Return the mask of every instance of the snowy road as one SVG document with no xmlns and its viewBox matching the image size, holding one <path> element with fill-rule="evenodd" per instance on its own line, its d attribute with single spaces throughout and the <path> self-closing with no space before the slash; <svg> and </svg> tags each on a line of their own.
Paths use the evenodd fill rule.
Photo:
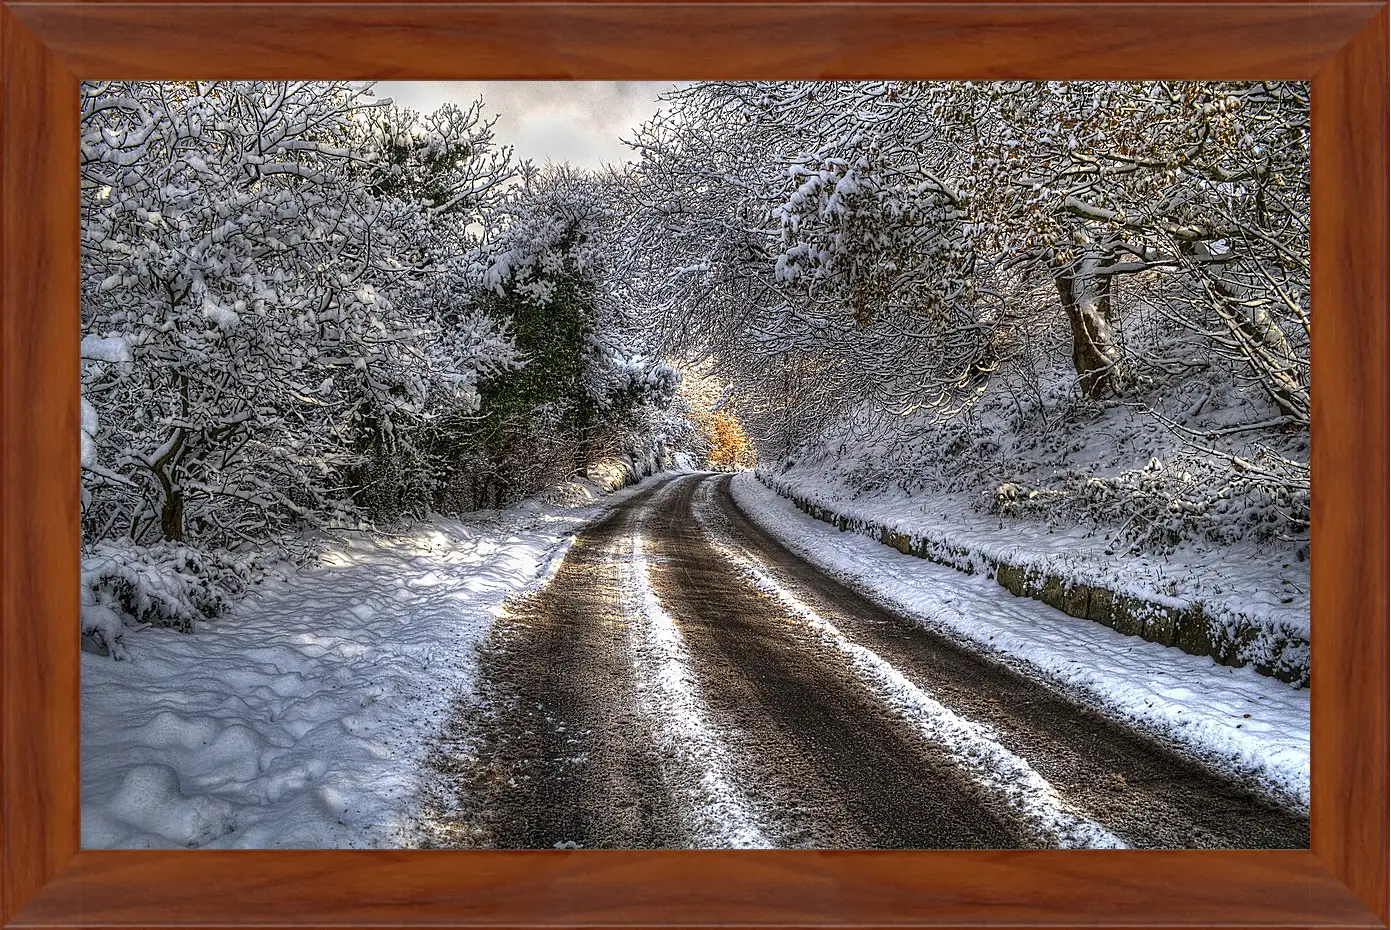
<svg viewBox="0 0 1391 930">
<path fill-rule="evenodd" d="M 1134 732 L 875 604 L 796 556 L 739 511 L 725 476 L 689 475 L 650 486 L 584 529 L 547 587 L 510 605 L 486 649 L 480 699 L 460 708 L 432 762 L 446 787 L 425 818 L 429 842 L 439 846 L 624 848 L 742 846 L 853 848 L 1091 847 L 1308 847 L 1308 819 L 1280 810 Z"/>
</svg>

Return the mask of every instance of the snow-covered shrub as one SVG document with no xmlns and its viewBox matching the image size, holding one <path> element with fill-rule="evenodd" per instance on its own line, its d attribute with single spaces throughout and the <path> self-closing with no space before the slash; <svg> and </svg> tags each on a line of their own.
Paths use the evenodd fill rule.
<svg viewBox="0 0 1391 930">
<path fill-rule="evenodd" d="M 83 555 L 81 575 L 84 632 L 99 632 L 110 649 L 118 635 L 112 617 L 129 626 L 159 625 L 190 633 L 194 622 L 220 615 L 262 577 L 261 557 L 256 554 L 241 554 L 223 550 L 206 551 L 167 542 L 144 546 L 125 539 L 97 542 Z"/>
<path fill-rule="evenodd" d="M 1115 550 L 1166 553 L 1182 543 L 1200 539 L 1225 545 L 1247 539 L 1269 541 L 1308 529 L 1308 494 L 1246 480 L 1222 463 L 1199 457 L 1179 455 L 1166 462 L 1154 457 L 1143 467 L 1108 477 L 1071 470 L 1057 477 L 1051 485 L 1029 488 L 1017 482 L 1002 482 L 991 495 L 987 511 L 1007 516 L 1042 520 L 1054 525 L 1079 524 L 1102 528 L 1112 537 Z"/>
</svg>

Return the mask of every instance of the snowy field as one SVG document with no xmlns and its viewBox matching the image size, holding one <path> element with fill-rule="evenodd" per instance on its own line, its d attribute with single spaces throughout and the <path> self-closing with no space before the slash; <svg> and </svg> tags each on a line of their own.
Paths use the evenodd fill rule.
<svg viewBox="0 0 1391 930">
<path fill-rule="evenodd" d="M 506 597 L 539 587 L 562 558 L 575 531 L 600 511 L 634 492 L 622 490 L 601 503 L 593 486 L 570 485 L 567 503 L 533 503 L 463 519 L 441 519 L 398 534 L 352 534 L 326 552 L 315 565 L 263 583 L 247 600 L 213 623 L 198 623 L 192 636 L 156 627 L 124 636 L 131 658 L 122 661 L 82 654 L 82 843 L 85 848 L 375 848 L 408 845 L 423 757 L 455 700 L 472 692 L 477 670 L 477 651 Z"/>
<path fill-rule="evenodd" d="M 860 535 L 845 533 L 808 516 L 746 472 L 734 478 L 733 490 L 740 507 L 798 554 L 891 607 L 1001 657 L 1008 664 L 1040 674 L 1112 718 L 1143 727 L 1214 770 L 1233 776 L 1285 806 L 1307 812 L 1309 803 L 1309 691 L 1297 689 L 1247 669 L 1222 666 L 1212 660 L 1115 632 L 1097 623 L 1075 619 L 1034 600 L 1015 597 L 986 576 L 970 575 L 907 555 Z"/>
</svg>

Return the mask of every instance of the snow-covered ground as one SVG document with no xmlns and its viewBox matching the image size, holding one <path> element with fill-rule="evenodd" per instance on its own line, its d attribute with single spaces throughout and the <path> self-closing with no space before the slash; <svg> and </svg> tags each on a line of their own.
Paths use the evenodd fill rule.
<svg viewBox="0 0 1391 930">
<path fill-rule="evenodd" d="M 1252 462 L 1267 448 L 1294 462 L 1307 461 L 1307 430 L 1248 428 L 1274 417 L 1265 398 L 1228 373 L 1211 370 L 1196 380 L 1153 385 L 1126 402 L 1079 402 L 1071 360 L 1059 358 L 1038 371 L 1035 390 L 1024 390 L 1014 377 L 995 378 L 965 418 L 943 421 L 927 410 L 887 418 L 856 408 L 777 461 L 760 465 L 759 475 L 780 490 L 843 516 L 905 535 L 939 553 L 967 551 L 975 562 L 995 561 L 1183 610 L 1199 603 L 1218 640 L 1239 640 L 1245 661 L 1307 673 L 1310 606 L 1307 524 L 1301 529 L 1297 515 L 1307 516 L 1307 491 L 1279 501 L 1242 484 L 1226 456 Z M 1150 321 L 1129 337 L 1155 341 L 1159 357 L 1197 351 Z M 1160 420 L 1214 433 L 1206 444 L 1222 454 L 1197 453 L 1186 437 Z M 1036 395 L 1021 407 L 1021 395 Z"/>
<path fill-rule="evenodd" d="M 1037 601 L 1015 597 L 988 577 L 969 574 L 900 553 L 867 537 L 842 532 L 808 516 L 746 472 L 735 477 L 732 489 L 741 508 L 798 554 L 891 607 L 998 656 L 1008 664 L 1039 674 L 1111 717 L 1140 726 L 1213 769 L 1235 777 L 1287 806 L 1307 812 L 1309 801 L 1309 694 L 1245 668 L 1235 668 L 1116 632 L 1097 623 L 1072 618 Z"/>
<path fill-rule="evenodd" d="M 197 624 L 193 635 L 155 628 L 125 634 L 128 662 L 82 654 L 82 841 L 84 848 L 257 847 L 378 847 L 408 845 L 423 757 L 455 700 L 470 693 L 475 683 L 478 650 L 505 598 L 540 586 L 561 559 L 575 531 L 604 508 L 634 492 L 622 490 L 600 503 L 602 487 L 574 484 L 561 499 L 457 519 L 441 519 L 398 534 L 351 534 L 329 549 L 315 565 L 266 582 L 232 611 L 214 622 Z"/>
</svg>

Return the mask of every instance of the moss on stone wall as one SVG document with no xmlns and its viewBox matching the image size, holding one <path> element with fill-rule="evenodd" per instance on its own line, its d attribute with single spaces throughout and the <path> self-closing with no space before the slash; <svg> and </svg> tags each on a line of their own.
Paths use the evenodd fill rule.
<svg viewBox="0 0 1391 930">
<path fill-rule="evenodd" d="M 1258 650 L 1282 657 L 1279 662 L 1252 664 L 1257 672 L 1306 687 L 1309 681 L 1308 642 L 1297 637 L 1267 632 L 1263 651 L 1254 649 L 1263 632 L 1253 624 L 1238 625 L 1234 632 L 1209 617 L 1200 601 L 1182 606 L 1115 592 L 1103 586 L 1066 581 L 1061 577 L 950 544 L 915 536 L 843 515 L 792 495 L 775 485 L 772 490 L 793 501 L 800 510 L 845 532 L 860 532 L 903 553 L 972 574 L 978 564 L 986 566 L 998 584 L 1017 596 L 1038 600 L 1073 617 L 1097 622 L 1121 632 L 1200 656 L 1209 656 L 1221 664 L 1240 667 L 1251 663 L 1248 657 Z"/>
</svg>

